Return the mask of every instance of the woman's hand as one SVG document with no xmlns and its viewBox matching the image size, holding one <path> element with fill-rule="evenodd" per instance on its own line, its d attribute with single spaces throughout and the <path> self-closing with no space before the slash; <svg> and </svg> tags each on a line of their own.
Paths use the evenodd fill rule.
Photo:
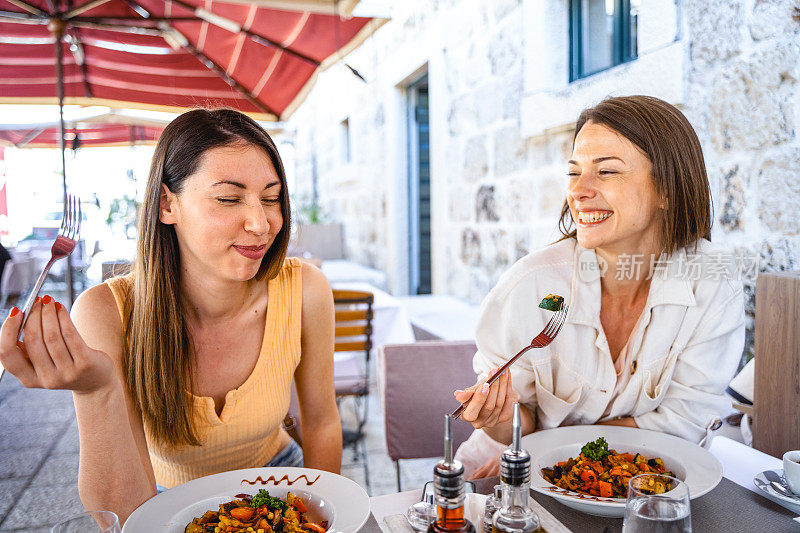
<svg viewBox="0 0 800 533">
<path fill-rule="evenodd" d="M 114 380 L 114 366 L 110 358 L 104 353 L 89 347 L 75 328 L 66 309 L 48 295 L 41 299 L 37 298 L 30 311 L 30 316 L 25 326 L 23 343 L 18 341 L 23 316 L 15 306 L 0 330 L 0 362 L 4 368 L 16 376 L 26 388 L 68 389 L 80 394 L 96 392 L 109 385 Z"/>
<path fill-rule="evenodd" d="M 500 460 L 502 453 L 488 460 L 473 473 L 470 479 L 480 479 L 500 475 Z"/>
<path fill-rule="evenodd" d="M 455 391 L 454 396 L 461 403 L 469 402 L 467 406 L 461 415 L 461 419 L 471 423 L 475 429 L 490 428 L 500 423 L 510 421 L 513 411 L 513 405 L 519 398 L 512 388 L 509 372 L 505 372 L 490 386 L 486 385 L 487 380 L 491 378 L 498 370 L 494 368 L 486 378 L 479 381 L 474 385 L 464 390 Z"/>
</svg>

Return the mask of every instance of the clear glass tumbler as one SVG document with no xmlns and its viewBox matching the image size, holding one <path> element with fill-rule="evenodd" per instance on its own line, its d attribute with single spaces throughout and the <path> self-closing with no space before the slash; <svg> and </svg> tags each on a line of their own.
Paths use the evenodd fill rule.
<svg viewBox="0 0 800 533">
<path fill-rule="evenodd" d="M 692 533 L 689 489 L 685 483 L 676 478 L 659 474 L 643 474 L 630 478 L 622 533 Z M 666 491 L 657 495 L 653 493 L 659 484 L 663 484 Z"/>
</svg>

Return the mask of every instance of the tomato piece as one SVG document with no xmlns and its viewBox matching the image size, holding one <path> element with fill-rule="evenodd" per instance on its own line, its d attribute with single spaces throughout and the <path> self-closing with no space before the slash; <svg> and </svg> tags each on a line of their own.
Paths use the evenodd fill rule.
<svg viewBox="0 0 800 533">
<path fill-rule="evenodd" d="M 302 513 L 306 513 L 307 509 L 304 504 L 300 498 L 296 498 L 293 503 L 293 505 L 295 509 Z"/>
<path fill-rule="evenodd" d="M 241 521 L 248 521 L 253 515 L 255 511 L 252 507 L 237 507 L 230 510 L 231 516 Z"/>
<path fill-rule="evenodd" d="M 325 529 L 321 527 L 321 526 L 317 524 L 312 522 L 309 522 L 302 525 L 302 528 L 305 529 L 309 530 L 315 533 L 325 533 Z"/>
<path fill-rule="evenodd" d="M 611 497 L 613 493 L 613 488 L 611 483 L 604 482 L 600 481 L 599 484 L 599 492 L 601 497 Z"/>
</svg>

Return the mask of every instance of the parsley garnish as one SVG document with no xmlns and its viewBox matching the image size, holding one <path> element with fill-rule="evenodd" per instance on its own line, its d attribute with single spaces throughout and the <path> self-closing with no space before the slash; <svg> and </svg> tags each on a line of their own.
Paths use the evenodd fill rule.
<svg viewBox="0 0 800 533">
<path fill-rule="evenodd" d="M 609 454 L 607 441 L 602 436 L 593 442 L 589 442 L 582 447 L 581 452 L 588 459 L 595 461 L 601 461 Z"/>
<path fill-rule="evenodd" d="M 267 506 L 268 510 L 273 511 L 280 509 L 285 511 L 288 507 L 285 501 L 279 498 L 270 496 L 267 490 L 260 489 L 256 495 L 251 499 L 251 507 L 256 508 L 261 507 L 263 504 Z"/>
</svg>

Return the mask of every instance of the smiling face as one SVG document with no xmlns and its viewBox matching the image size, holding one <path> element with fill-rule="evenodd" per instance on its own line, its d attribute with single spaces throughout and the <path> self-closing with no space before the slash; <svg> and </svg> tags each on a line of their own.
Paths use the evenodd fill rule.
<svg viewBox="0 0 800 533">
<path fill-rule="evenodd" d="M 162 185 L 160 222 L 173 225 L 178 239 L 182 270 L 195 273 L 206 278 L 220 277 L 228 280 L 245 281 L 253 278 L 259 270 L 262 259 L 280 231 L 283 223 L 280 198 L 281 181 L 268 155 L 259 147 L 243 143 L 213 148 L 204 153 L 196 172 L 187 177 L 181 192 L 174 194 Z"/>
<path fill-rule="evenodd" d="M 659 248 L 658 238 L 659 226 L 658 214 L 662 207 L 651 175 L 652 165 L 647 156 L 625 137 L 603 125 L 587 121 L 576 136 L 572 156 L 569 162 L 569 182 L 567 202 L 577 229 L 577 240 L 582 247 L 615 254 L 656 253 Z"/>
</svg>

